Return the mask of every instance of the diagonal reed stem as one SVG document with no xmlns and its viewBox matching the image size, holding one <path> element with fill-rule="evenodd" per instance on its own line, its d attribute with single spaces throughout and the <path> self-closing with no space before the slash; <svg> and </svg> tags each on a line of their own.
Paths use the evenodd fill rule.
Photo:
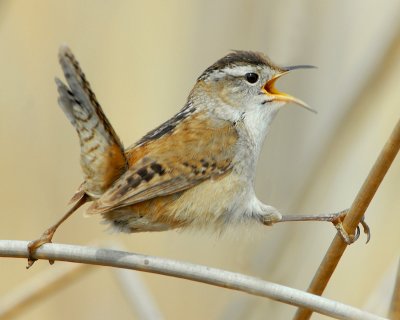
<svg viewBox="0 0 400 320">
<path fill-rule="evenodd" d="M 399 261 L 397 273 L 393 292 L 392 299 L 389 312 L 389 319 L 394 320 L 400 320 L 400 261 Z"/>
<path fill-rule="evenodd" d="M 385 175 L 390 167 L 400 148 L 400 119 L 396 125 L 390 136 L 358 193 L 346 217 L 343 222 L 344 229 L 350 234 L 354 234 L 356 228 L 363 216 Z M 321 295 L 326 287 L 337 265 L 347 246 L 338 233 L 333 240 L 312 281 L 307 291 L 317 295 Z M 293 320 L 305 320 L 311 317 L 312 311 L 308 309 L 299 309 L 296 313 Z"/>
</svg>

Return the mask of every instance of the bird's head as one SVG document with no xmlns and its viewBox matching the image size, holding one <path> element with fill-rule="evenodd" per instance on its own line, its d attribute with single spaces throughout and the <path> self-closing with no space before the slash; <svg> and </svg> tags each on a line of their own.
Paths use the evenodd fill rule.
<svg viewBox="0 0 400 320">
<path fill-rule="evenodd" d="M 235 51 L 222 58 L 205 70 L 199 78 L 195 87 L 193 93 L 203 93 L 213 101 L 209 104 L 216 108 L 220 105 L 229 106 L 237 111 L 246 113 L 253 110 L 262 112 L 263 109 L 274 110 L 278 109 L 286 103 L 291 102 L 313 112 L 316 112 L 304 102 L 294 97 L 280 91 L 276 89 L 275 84 L 277 79 L 295 69 L 300 69 L 313 68 L 313 66 L 306 65 L 302 65 L 286 67 L 281 67 L 274 65 L 264 54 L 248 51 Z"/>
</svg>

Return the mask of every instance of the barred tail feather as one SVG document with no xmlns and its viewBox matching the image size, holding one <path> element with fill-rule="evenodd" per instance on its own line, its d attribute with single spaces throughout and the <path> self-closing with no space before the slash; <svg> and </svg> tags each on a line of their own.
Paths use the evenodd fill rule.
<svg viewBox="0 0 400 320">
<path fill-rule="evenodd" d="M 84 174 L 85 182 L 83 186 L 84 191 L 89 195 L 95 198 L 100 197 L 107 189 L 127 168 L 127 162 L 122 144 L 114 130 L 103 112 L 84 74 L 80 68 L 78 63 L 68 47 L 62 46 L 59 52 L 59 59 L 68 85 L 64 84 L 60 79 L 55 79 L 59 94 L 58 103 L 77 132 L 80 140 L 81 152 L 81 166 Z"/>
</svg>

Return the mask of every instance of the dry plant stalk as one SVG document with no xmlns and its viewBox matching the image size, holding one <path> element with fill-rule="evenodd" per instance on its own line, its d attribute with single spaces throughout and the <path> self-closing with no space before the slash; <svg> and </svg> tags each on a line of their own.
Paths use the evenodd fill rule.
<svg viewBox="0 0 400 320">
<path fill-rule="evenodd" d="M 385 175 L 390 167 L 400 148 L 400 121 L 399 119 L 392 133 L 383 148 L 379 156 L 358 193 L 346 217 L 343 222 L 344 229 L 350 234 L 354 234 L 356 228 L 360 222 L 363 216 Z M 317 295 L 321 295 L 326 287 L 337 265 L 347 246 L 347 245 L 337 233 L 331 244 L 312 281 L 307 291 Z M 293 320 L 305 320 L 311 317 L 312 311 L 308 309 L 299 309 L 295 315 Z"/>
<path fill-rule="evenodd" d="M 399 262 L 396 279 L 390 308 L 389 313 L 389 319 L 394 320 L 400 320 L 400 260 Z"/>
</svg>

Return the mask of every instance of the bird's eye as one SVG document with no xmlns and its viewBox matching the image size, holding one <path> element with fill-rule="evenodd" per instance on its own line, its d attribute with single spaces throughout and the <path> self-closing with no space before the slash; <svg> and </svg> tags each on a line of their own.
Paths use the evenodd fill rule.
<svg viewBox="0 0 400 320">
<path fill-rule="evenodd" d="M 252 84 L 256 83 L 258 81 L 259 77 L 257 73 L 246 73 L 245 75 L 246 81 Z"/>
</svg>

